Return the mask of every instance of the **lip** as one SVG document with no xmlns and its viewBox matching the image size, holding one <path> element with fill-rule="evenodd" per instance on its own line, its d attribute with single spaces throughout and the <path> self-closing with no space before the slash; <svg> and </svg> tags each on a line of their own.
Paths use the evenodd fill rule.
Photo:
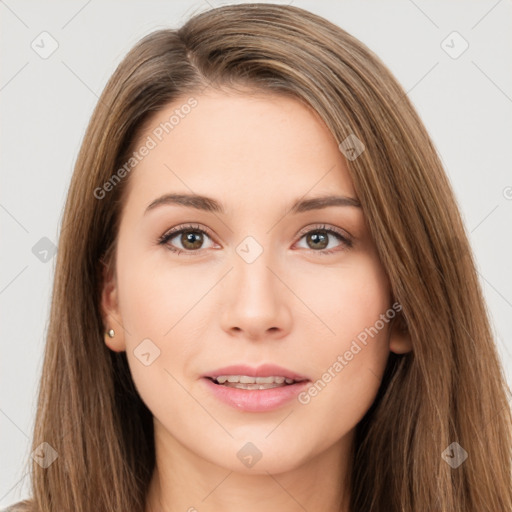
<svg viewBox="0 0 512 512">
<path fill-rule="evenodd" d="M 215 378 L 221 375 L 244 375 L 252 377 L 284 376 L 286 378 L 297 380 L 309 380 L 307 376 L 300 375 L 292 371 L 277 365 L 271 364 L 266 364 L 256 367 L 252 367 L 245 365 L 233 365 L 217 369 L 202 376 L 205 377 Z"/>
<path fill-rule="evenodd" d="M 284 386 L 262 390 L 247 390 L 228 387 L 214 383 L 210 378 L 205 377 L 201 379 L 217 399 L 241 411 L 250 412 L 264 412 L 273 410 L 281 407 L 292 400 L 308 385 L 310 381 L 304 381 Z"/>
<path fill-rule="evenodd" d="M 291 401 L 310 383 L 310 379 L 277 365 L 267 364 L 255 368 L 244 365 L 233 365 L 215 370 L 205 375 L 201 379 L 209 391 L 218 399 L 228 405 L 240 411 L 251 412 L 264 412 L 274 410 L 284 406 Z M 244 375 L 256 377 L 280 376 L 301 381 L 293 384 L 262 390 L 251 390 L 239 389 L 216 384 L 212 379 L 220 375 Z"/>
</svg>

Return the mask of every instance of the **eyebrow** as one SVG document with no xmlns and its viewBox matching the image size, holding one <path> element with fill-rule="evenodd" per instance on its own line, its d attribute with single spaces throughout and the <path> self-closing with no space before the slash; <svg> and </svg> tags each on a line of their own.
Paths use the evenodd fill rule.
<svg viewBox="0 0 512 512">
<path fill-rule="evenodd" d="M 218 213 L 226 213 L 221 203 L 214 199 L 206 196 L 193 194 L 180 194 L 170 193 L 162 196 L 151 202 L 146 209 L 144 214 L 162 205 L 178 205 L 204 211 Z M 357 199 L 347 196 L 326 195 L 305 199 L 300 198 L 295 201 L 288 212 L 294 214 L 335 206 L 361 207 L 360 203 Z"/>
</svg>

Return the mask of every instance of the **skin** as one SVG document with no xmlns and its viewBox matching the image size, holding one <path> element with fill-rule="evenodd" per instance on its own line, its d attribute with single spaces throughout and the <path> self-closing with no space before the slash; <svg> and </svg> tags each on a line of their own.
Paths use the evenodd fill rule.
<svg viewBox="0 0 512 512">
<path fill-rule="evenodd" d="M 348 511 L 347 477 L 355 427 L 374 401 L 390 351 L 404 353 L 412 349 L 409 337 L 388 322 L 307 405 L 294 400 L 277 410 L 245 413 L 216 400 L 200 377 L 213 369 L 232 364 L 276 363 L 316 381 L 348 348 L 359 333 L 372 325 L 392 306 L 388 279 L 376 252 L 361 207 L 337 206 L 294 214 L 287 213 L 293 200 L 333 194 L 357 198 L 343 156 L 329 130 L 313 111 L 294 99 L 269 94 L 211 91 L 194 96 L 199 103 L 132 171 L 122 213 L 114 271 L 106 274 L 102 298 L 105 326 L 117 332 L 105 341 L 112 351 L 126 351 L 135 386 L 154 417 L 157 464 L 148 495 L 146 511 L 245 511 L 278 510 L 285 512 L 309 510 Z M 169 192 L 205 194 L 224 204 L 225 213 L 213 213 L 178 205 L 161 205 L 144 214 L 146 207 L 157 198 Z M 192 244 L 178 234 L 164 246 L 156 241 L 173 227 L 191 223 L 211 232 Z M 160 349 L 160 356 L 147 367 L 134 355 L 135 348 L 147 337 Z M 188 98 L 182 98 L 156 114 L 140 137 L 138 146 Z M 327 239 L 332 254 L 320 254 L 326 246 L 313 237 L 324 224 L 352 237 L 352 248 L 330 233 Z M 249 265 L 235 249 L 249 235 L 264 249 L 261 255 Z M 236 453 L 249 441 L 261 451 L 262 457 L 251 469 L 242 464 Z M 170 244 L 189 253 L 175 254 L 169 248 Z"/>
</svg>

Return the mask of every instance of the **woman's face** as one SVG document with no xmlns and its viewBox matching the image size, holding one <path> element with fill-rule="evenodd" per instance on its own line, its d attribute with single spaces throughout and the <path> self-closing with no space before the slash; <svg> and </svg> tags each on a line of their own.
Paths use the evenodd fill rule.
<svg viewBox="0 0 512 512">
<path fill-rule="evenodd" d="M 107 328 L 115 328 L 116 336 L 106 342 L 113 351 L 125 350 L 137 391 L 154 416 L 157 444 L 232 470 L 276 473 L 297 467 L 325 451 L 350 445 L 354 428 L 374 401 L 390 350 L 404 352 L 407 344 L 397 335 L 390 336 L 390 319 L 395 316 L 388 281 L 365 223 L 342 153 L 326 127 L 313 112 L 294 99 L 272 95 L 213 92 L 180 99 L 156 115 L 136 143 L 138 164 L 129 173 L 129 186 L 120 224 L 115 273 L 104 286 L 102 304 Z M 331 195 L 342 199 L 315 203 L 314 199 Z M 292 385 L 282 377 L 293 378 Z"/>
</svg>

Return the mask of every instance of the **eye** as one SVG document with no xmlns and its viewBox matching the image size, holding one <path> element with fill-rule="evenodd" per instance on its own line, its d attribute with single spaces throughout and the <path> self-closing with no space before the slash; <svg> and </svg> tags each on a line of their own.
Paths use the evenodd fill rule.
<svg viewBox="0 0 512 512">
<path fill-rule="evenodd" d="M 188 253 L 198 252 L 202 248 L 205 238 L 211 239 L 208 233 L 203 229 L 196 225 L 188 225 L 184 226 L 179 226 L 169 231 L 159 238 L 158 243 L 162 245 L 166 245 L 170 250 L 179 254 L 183 252 Z M 179 243 L 178 248 L 170 242 L 174 239 L 177 239 L 175 243 Z"/>
<path fill-rule="evenodd" d="M 306 249 L 310 249 L 321 254 L 329 254 L 352 248 L 353 243 L 349 236 L 337 228 L 321 225 L 309 230 L 302 234 L 300 240 L 305 239 L 307 245 Z M 335 238 L 341 243 L 333 246 L 330 242 L 329 238 Z"/>
<path fill-rule="evenodd" d="M 158 244 L 165 245 L 173 252 L 179 254 L 184 253 L 188 255 L 199 252 L 202 249 L 211 248 L 213 245 L 209 247 L 203 247 L 205 239 L 213 240 L 206 230 L 197 225 L 186 225 L 176 227 L 167 232 L 158 239 Z M 306 231 L 303 230 L 300 236 L 300 240 L 305 239 L 308 246 L 305 248 L 321 254 L 330 254 L 351 248 L 353 243 L 350 237 L 337 228 L 320 225 Z M 332 246 L 330 238 L 335 238 L 340 242 L 338 245 Z"/>
</svg>

